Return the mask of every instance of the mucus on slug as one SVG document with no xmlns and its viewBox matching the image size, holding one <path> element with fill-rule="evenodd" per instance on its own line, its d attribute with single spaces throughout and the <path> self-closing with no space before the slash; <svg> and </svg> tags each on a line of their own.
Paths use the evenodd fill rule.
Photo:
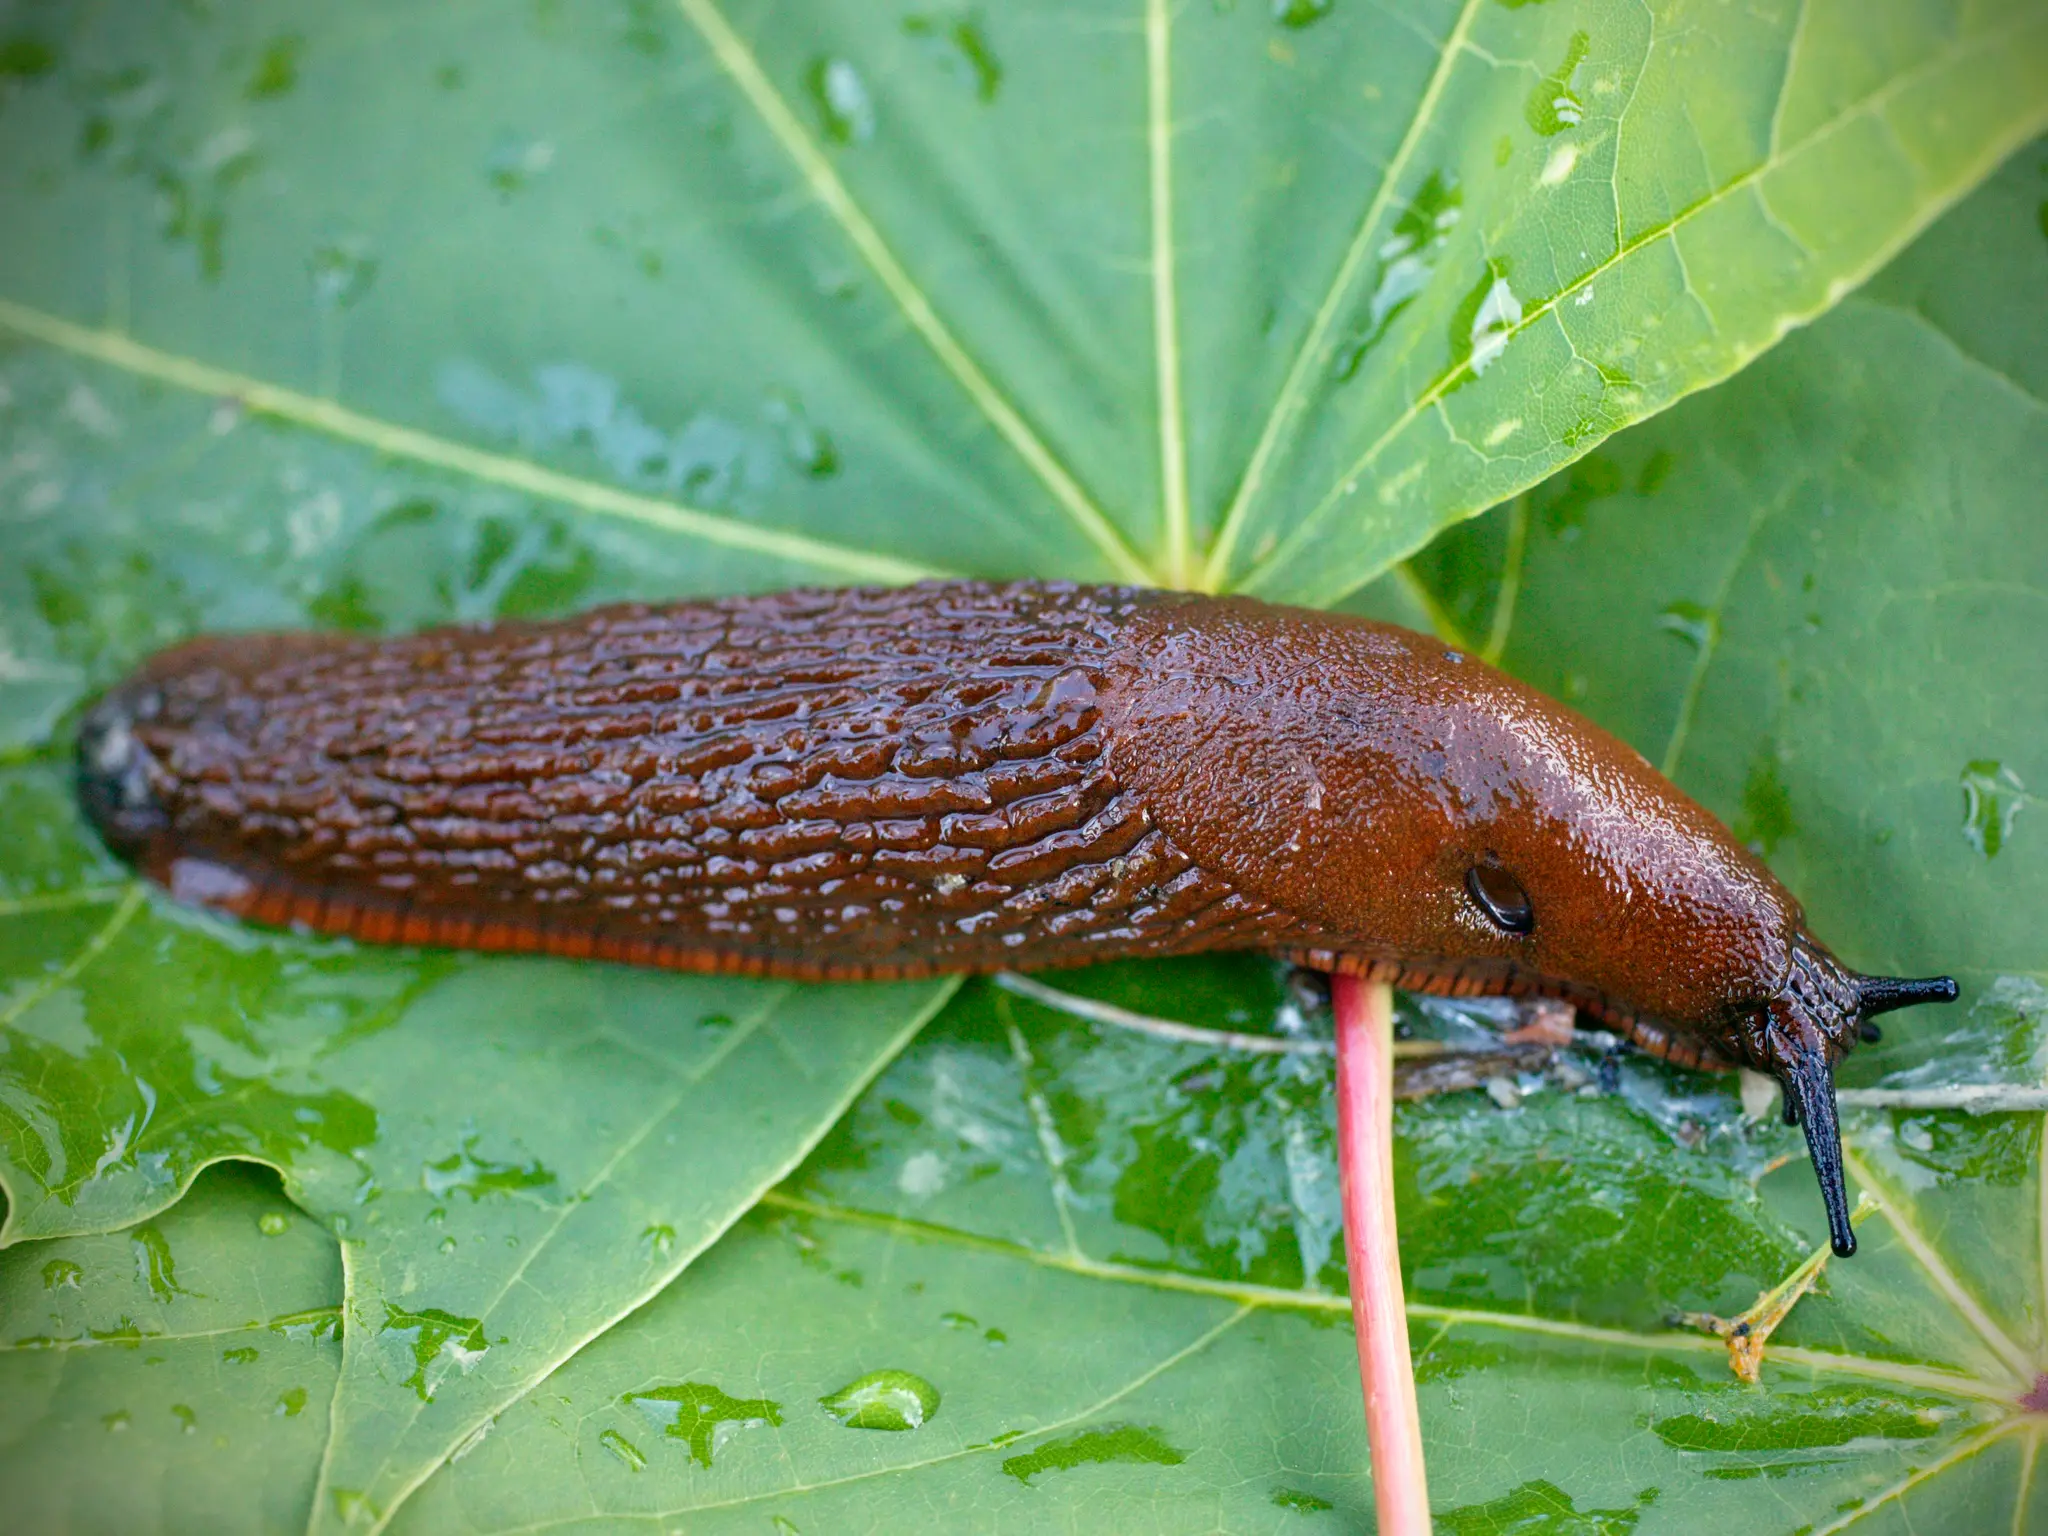
<svg viewBox="0 0 2048 1536">
<path fill-rule="evenodd" d="M 604 609 L 553 624 L 450 629 L 387 640 L 302 635 L 204 638 L 156 657 L 93 708 L 78 737 L 79 798 L 109 844 L 179 896 L 243 917 L 390 942 L 534 951 L 698 970 L 837 980 L 1072 965 L 1113 958 L 1246 948 L 1423 991 L 1557 996 L 1680 1064 L 1774 1072 L 1806 1132 L 1838 1252 L 1853 1251 L 1834 1111 L 1832 1069 L 1876 1013 L 1955 996 L 1953 981 L 1860 977 L 1813 939 L 1791 894 L 1711 816 L 1612 735 L 1486 664 L 1389 625 L 1235 599 L 1065 584 L 955 582 Z"/>
</svg>

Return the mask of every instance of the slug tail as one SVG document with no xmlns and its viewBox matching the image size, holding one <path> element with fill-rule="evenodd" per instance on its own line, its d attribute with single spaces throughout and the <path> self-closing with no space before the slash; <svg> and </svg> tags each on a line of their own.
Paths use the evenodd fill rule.
<svg viewBox="0 0 2048 1536">
<path fill-rule="evenodd" d="M 76 790 L 82 807 L 109 846 L 125 858 L 136 859 L 171 825 L 152 785 L 152 758 L 138 736 L 139 729 L 156 716 L 163 706 L 160 693 L 150 686 L 131 684 L 104 697 L 85 716 L 78 731 L 75 765 Z"/>
</svg>

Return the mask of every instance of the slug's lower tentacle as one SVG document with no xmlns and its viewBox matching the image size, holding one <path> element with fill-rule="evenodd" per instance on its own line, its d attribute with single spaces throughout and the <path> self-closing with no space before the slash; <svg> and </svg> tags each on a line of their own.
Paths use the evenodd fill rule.
<svg viewBox="0 0 2048 1536">
<path fill-rule="evenodd" d="M 1832 1068 L 1824 1049 L 1816 1043 L 1798 1052 L 1784 1070 L 1783 1077 L 1789 1119 L 1795 1104 L 1826 1210 L 1833 1253 L 1846 1258 L 1854 1254 L 1857 1244 L 1850 1221 Z"/>
</svg>

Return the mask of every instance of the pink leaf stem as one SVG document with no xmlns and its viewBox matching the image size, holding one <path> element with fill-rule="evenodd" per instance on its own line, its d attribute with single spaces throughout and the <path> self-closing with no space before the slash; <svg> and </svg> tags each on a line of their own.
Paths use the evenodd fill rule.
<svg viewBox="0 0 2048 1536">
<path fill-rule="evenodd" d="M 1346 1249 L 1380 1536 L 1429 1536 L 1431 1519 L 1398 1252 L 1392 1163 L 1393 1019 L 1390 988 L 1338 974 L 1331 979 L 1336 1028 L 1338 1139 Z"/>
</svg>

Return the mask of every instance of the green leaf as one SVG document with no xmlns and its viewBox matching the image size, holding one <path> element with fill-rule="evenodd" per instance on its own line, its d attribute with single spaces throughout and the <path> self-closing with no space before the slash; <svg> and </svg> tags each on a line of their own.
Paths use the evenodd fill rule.
<svg viewBox="0 0 2048 1536">
<path fill-rule="evenodd" d="M 226 1167 L 207 1174 L 196 1197 L 131 1232 L 18 1245 L 0 1253 L 0 1475 L 8 1490 L 8 1524 L 16 1530 L 275 1531 L 300 1523 L 311 1499 L 341 1360 L 341 1267 L 331 1237 L 280 1197 L 273 1178 L 246 1167 Z"/>
<path fill-rule="evenodd" d="M 616 10 L 564 7 L 341 17 L 325 8 L 24 10 L 20 76 L 3 105 L 0 201 L 23 212 L 0 238 L 0 328 L 399 459 L 667 532 L 743 566 L 762 558 L 830 579 L 900 579 L 927 569 L 1171 580 L 1325 601 L 1626 424 L 1731 371 L 1838 297 L 2047 119 L 2048 18 L 2026 1 L 1777 4 L 1694 26 L 1684 6 L 1439 0 L 1397 16 L 1350 4 L 1005 8 L 892 11 L 637 3 Z"/>
<path fill-rule="evenodd" d="M 980 989 L 863 1104 L 805 1176 L 681 1284 L 663 1286 L 802 1153 L 945 995 L 943 987 L 805 991 L 383 951 L 226 927 L 139 896 L 76 822 L 60 760 L 85 692 L 191 631 L 308 623 L 380 630 L 665 595 L 964 571 L 1205 581 L 1322 599 L 1751 355 L 1834 300 L 2038 126 L 2048 24 L 2033 6 L 1789 5 L 1700 28 L 1682 6 L 1449 4 L 1402 15 L 1336 4 L 847 12 L 757 7 L 79 8 L 28 0 L 0 18 L 0 1163 L 13 1265 L 109 1243 L 165 1308 L 239 1249 L 174 1228 L 233 1209 L 225 1181 L 170 1204 L 209 1161 L 264 1160 L 344 1243 L 346 1338 L 320 1470 L 260 1490 L 318 1525 L 572 1523 L 655 1506 L 738 1522 L 815 1488 L 814 1528 L 1000 1505 L 1019 1523 L 1273 1524 L 1363 1513 L 1350 1355 L 1334 1285 L 1326 1094 L 1298 1057 L 1248 1065 L 1124 1046 Z M 1437 1105 L 1405 1117 L 1414 1290 L 1437 1421 L 1481 1427 L 1438 1452 L 1439 1502 L 1454 1528 L 1753 1514 L 1756 1477 L 1821 1512 L 1907 1485 L 1968 1515 L 2010 1496 L 2037 1271 L 2002 1246 L 2033 1210 L 2035 1128 L 1917 1116 L 1856 1142 L 1893 1232 L 1796 1317 L 1802 1339 L 1764 1402 L 1723 1382 L 1712 1346 L 1662 1331 L 1664 1305 L 1737 1309 L 1800 1257 L 1815 1228 L 1802 1175 L 1751 1178 L 1788 1135 L 1740 1130 L 1728 1097 L 1651 1071 L 1615 1100 Z M 1756 751 L 1751 715 L 1717 697 L 1744 630 L 1715 591 L 1684 590 L 1586 673 L 1588 703 L 1619 725 L 1688 710 L 1687 782 L 1741 763 L 1732 800 L 1859 959 L 1962 952 L 1977 1000 L 1962 1043 L 2030 1063 L 2041 963 L 2009 910 L 1972 895 L 1971 949 L 1955 950 L 1936 878 L 1861 904 L 1943 794 L 1960 886 L 2035 894 L 2029 744 L 1969 740 L 1934 787 L 1884 771 L 1863 788 L 1898 798 L 1899 848 L 1874 862 L 1824 798 L 1855 765 Z M 1697 403 L 1678 447 L 1784 416 L 1795 478 L 1822 482 L 1855 408 L 1880 448 L 1903 434 L 1895 392 L 1949 377 L 1829 322 L 1796 343 L 1837 359 L 1759 407 L 1748 380 Z M 2011 233 L 2012 183 L 1958 212 L 1904 291 L 1916 311 L 2017 380 L 2039 361 L 2026 271 L 1972 254 Z M 1092 981 L 1156 1012 L 1182 993 L 1270 1017 L 1271 979 L 1226 969 Z M 1717 501 L 1655 455 L 1678 541 L 1726 532 Z M 1929 522 L 1990 493 L 1960 472 L 1875 497 Z M 279 1442 L 234 1433 L 191 1497 L 225 1506 L 245 1451 L 302 1470 Z M 1525 601 L 1626 611 L 1533 549 Z M 1564 621 L 1500 627 L 1532 676 L 1572 656 Z M 1983 627 L 1944 611 L 1914 644 L 1996 668 Z M 39 1454 L 8 1481 L 61 1508 L 83 1463 Z M 107 1390 L 156 1403 L 147 1353 L 106 1351 Z M 1806 684 L 1852 720 L 1864 655 Z M 1604 457 L 1544 493 L 1599 511 Z M 123 1291 L 97 1280 L 80 1327 L 118 1327 Z M 31 1440 L 69 1423 L 9 1395 Z M 1948 440 L 2000 419 L 1970 398 Z M 1720 659 L 1659 670 L 1656 644 Z"/>
<path fill-rule="evenodd" d="M 318 1506 L 329 1520 L 394 1501 L 495 1409 L 679 1270 L 830 1124 L 847 1098 L 946 994 L 945 984 L 846 991 L 650 976 L 602 968 L 461 961 L 236 930 L 143 898 L 79 825 L 62 768 L 34 756 L 0 769 L 0 1178 L 9 1190 L 8 1239 L 107 1229 L 160 1211 L 209 1160 L 254 1156 L 285 1170 L 292 1195 L 348 1235 L 355 1332 L 336 1409 L 329 1485 Z M 74 363 L 20 351 L 0 361 L 0 382 L 22 415 L 29 512 L 43 484 L 58 484 L 79 515 L 10 521 L 7 573 L 35 599 L 5 613 L 78 680 L 111 677 L 144 651 L 209 622 L 408 625 L 671 589 L 702 562 L 473 488 L 439 486 L 297 433 L 273 434 L 199 399 L 78 372 Z M 177 494 L 136 495 L 170 474 Z M 435 1339 L 440 1319 L 474 1321 Z"/>
<path fill-rule="evenodd" d="M 1802 897 L 1816 931 L 1866 970 L 1956 970 L 1980 997 L 2001 978 L 2048 974 L 2036 913 L 2048 899 L 2047 825 L 2031 827 L 2034 786 L 2048 784 L 2048 738 L 2038 712 L 2011 705 L 2035 690 L 2048 550 L 2031 510 L 2044 474 L 2048 256 L 2038 211 L 2048 187 L 2048 146 L 2036 145 L 1835 314 L 1758 362 L 1738 383 L 1627 434 L 1529 495 L 1524 506 L 1448 537 L 1415 566 L 1453 622 L 1488 629 L 1508 520 L 1527 517 L 1526 550 L 1504 660 L 1515 671 L 1608 724 L 1759 845 Z M 1897 1036 L 1937 1026 L 1940 1015 L 1904 1015 Z"/>
<path fill-rule="evenodd" d="M 801 1173 L 700 1266 L 501 1419 L 491 1439 L 429 1481 L 405 1517 L 422 1529 L 583 1528 L 657 1516 L 701 1529 L 841 1529 L 968 1507 L 1026 1528 L 1289 1529 L 1307 1515 L 1358 1524 L 1369 1508 L 1336 1231 L 1327 1070 L 1316 1057 L 1241 1057 L 1065 1019 L 978 983 L 896 1063 Z M 1931 234 L 1876 287 L 1736 381 L 1634 431 L 1533 497 L 1509 656 L 1659 752 L 1683 707 L 1696 711 L 1680 776 L 1728 815 L 1757 822 L 1824 932 L 1860 964 L 1958 967 L 1969 987 L 1960 1015 L 1901 1015 L 1844 1078 L 1856 1085 L 2042 1081 L 2048 1012 L 2024 817 L 1996 861 L 1971 843 L 1960 769 L 1995 749 L 2026 782 L 2037 720 L 2006 707 L 2040 643 L 2040 537 L 2029 521 L 2043 456 L 2034 322 L 1969 329 L 1978 306 L 2017 316 L 2048 273 L 2036 215 L 2048 157 L 2036 149 Z M 1398 1119 L 1403 1243 L 1436 1509 L 1446 1529 L 2025 1529 L 2043 1514 L 2037 1417 L 2020 1402 L 2047 1366 L 2038 1117 L 1852 1112 L 1847 1125 L 1856 1186 L 1878 1202 L 1854 1262 L 1834 1264 L 1769 1346 L 1761 1393 L 1734 1380 L 1718 1342 L 1670 1326 L 1677 1311 L 1736 1314 L 1826 1238 L 1797 1131 L 1743 1121 L 1730 1086 L 1647 1065 L 1626 1068 L 1619 1096 L 1538 1093 L 1509 1114 L 1474 1096 L 1403 1109 Z M 1285 992 L 1258 961 L 1118 967 L 1057 980 L 1069 992 L 1213 1027 L 1288 1017 Z M 781 1408 L 704 1465 L 634 1429 L 630 1395 L 685 1380 Z M 943 1400 L 915 1435 L 857 1436 L 808 1405 L 872 1369 L 916 1372 Z M 1487 628 L 1511 518 L 1501 516 L 1419 564 L 1439 608 Z M 1820 532 L 1840 593 L 1810 626 L 1799 579 Z M 1716 593 L 1760 506 L 1789 525 Z M 1756 787 L 1755 744 L 1762 736 L 1797 744 Z M 608 1433 L 632 1439 L 645 1464 L 594 1455 Z M 1926 616 L 1898 645 L 1883 630 L 1901 611 Z M 1892 837 L 1855 836 L 1875 805 Z M 1970 712 L 1999 731 L 1977 746 Z"/>
<path fill-rule="evenodd" d="M 681 1270 L 805 1151 L 950 990 L 946 983 L 835 989 L 638 973 L 620 968 L 358 951 L 195 920 L 129 887 L 114 901 L 19 915 L 0 926 L 8 1051 L 0 1061 L 0 1175 L 10 1195 L 10 1239 L 115 1228 L 161 1209 L 210 1161 L 256 1157 L 284 1170 L 291 1195 L 340 1235 L 348 1268 L 348 1343 L 320 1509 L 341 1518 L 388 1508 L 493 1414 Z"/>
<path fill-rule="evenodd" d="M 1834 314 L 1722 388 L 1620 438 L 1510 509 L 1437 545 L 1415 568 L 1445 619 L 1505 636 L 1508 665 L 1608 722 L 1752 840 L 1804 899 L 1813 928 L 1864 970 L 1956 973 L 1964 983 L 1964 1015 L 1902 1014 L 1843 1070 L 1849 1087 L 2044 1081 L 2048 948 L 2036 916 L 2048 902 L 2048 872 L 2030 786 L 2048 782 L 2048 734 L 2039 711 L 2014 705 L 2038 692 L 2048 548 L 2034 510 L 2048 473 L 2048 248 L 2040 212 L 2048 179 L 2048 145 L 2035 145 Z M 1854 1173 L 1925 1246 L 1919 1261 L 1981 1341 L 1979 1369 L 2028 1384 L 2048 1369 L 2048 1304 L 2040 1243 L 2041 1126 L 2028 1118 L 1852 1112 L 1845 1127 Z M 1501 582 L 1504 555 L 1525 543 L 1517 582 Z M 1499 624 L 1501 594 L 1520 586 L 1509 629 Z M 1939 1509 L 1941 1492 L 1915 1493 L 1908 1509 Z M 1794 1322 L 1801 1335 L 1818 1324 L 1805 1306 Z"/>
<path fill-rule="evenodd" d="M 1303 1513 L 1333 1512 L 1332 1530 L 1360 1524 L 1372 1508 L 1334 1209 L 1333 1124 L 1326 1057 L 1237 1055 L 1080 1022 L 978 982 L 920 1037 L 798 1176 L 657 1301 L 581 1354 L 421 1490 L 398 1524 L 416 1530 L 594 1529 L 625 1520 L 678 1522 L 693 1530 L 943 1528 L 946 1510 L 1029 1529 L 1290 1530 Z M 1802 1348 L 1773 1349 L 1763 1394 L 1734 1380 L 1718 1342 L 1667 1325 L 1677 1309 L 1739 1310 L 1826 1234 L 1803 1166 L 1756 1180 L 1799 1142 L 1784 1126 L 1744 1127 L 1732 1094 L 1659 1067 L 1629 1067 L 1621 1096 L 1534 1095 L 1510 1115 L 1475 1095 L 1415 1106 L 1399 1116 L 1403 1241 L 1435 1507 L 1450 1529 L 1495 1530 L 1544 1514 L 1685 1530 L 1718 1518 L 1756 1529 L 1872 1499 L 1931 1468 L 2001 1455 L 2009 1501 L 2013 1458 L 1985 1447 L 2014 1429 L 2009 1370 L 1896 1237 L 1866 1222 L 1866 1253 L 1829 1273 L 1834 1295 L 1802 1302 Z M 1272 969 L 1248 962 L 1139 968 L 1069 979 L 1097 995 L 1158 982 L 1205 1014 L 1272 1007 Z M 861 1434 L 833 1406 L 841 1385 L 887 1372 L 926 1383 L 938 1405 L 912 1433 Z M 749 1422 L 706 1457 L 651 1431 L 646 1398 L 680 1389 L 745 1401 Z M 1440 1032 L 1451 1009 L 1405 1019 Z M 600 1453 L 623 1437 L 639 1457 Z"/>
</svg>

